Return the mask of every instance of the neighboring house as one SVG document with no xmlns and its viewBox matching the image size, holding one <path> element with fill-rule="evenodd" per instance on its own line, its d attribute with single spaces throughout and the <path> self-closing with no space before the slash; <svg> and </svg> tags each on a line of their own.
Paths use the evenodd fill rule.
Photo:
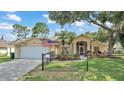
<svg viewBox="0 0 124 93">
<path fill-rule="evenodd" d="M 58 41 L 58 40 L 54 38 L 54 40 L 45 39 L 33 38 L 29 38 L 31 39 L 22 40 L 24 41 L 19 41 L 14 44 L 15 46 L 15 58 L 41 58 L 41 55 L 42 53 L 46 53 L 51 51 L 55 51 L 56 56 L 57 54 L 61 54 L 62 52 L 63 45 L 62 47 L 61 42 L 62 41 Z M 96 41 L 92 41 L 92 39 L 90 37 L 82 35 L 81 35 L 77 37 L 73 40 L 72 44 L 67 44 L 64 46 L 65 50 L 67 50 L 71 51 L 72 54 L 84 55 L 86 52 L 91 50 L 92 54 L 95 50 L 95 52 L 98 51 L 104 52 L 105 50 L 107 53 L 108 48 L 107 45 L 97 40 Z M 49 43 L 49 41 L 53 41 L 53 43 L 47 46 L 47 43 Z"/>
<path fill-rule="evenodd" d="M 11 51 L 15 52 L 14 51 L 13 46 L 9 44 L 6 40 L 3 39 L 3 36 L 0 40 L 0 56 L 1 56 L 5 55 L 10 56 L 10 52 L 13 52 Z"/>
<path fill-rule="evenodd" d="M 119 52 L 117 53 L 121 52 L 119 53 L 124 53 L 124 49 L 120 43 L 119 42 L 115 44 L 114 47 L 114 52 Z"/>
</svg>

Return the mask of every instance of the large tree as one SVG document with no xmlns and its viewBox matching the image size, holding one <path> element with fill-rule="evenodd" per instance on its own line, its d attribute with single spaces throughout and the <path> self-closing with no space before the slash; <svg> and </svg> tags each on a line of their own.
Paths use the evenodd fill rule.
<svg viewBox="0 0 124 93">
<path fill-rule="evenodd" d="M 26 39 L 30 31 L 31 30 L 27 27 L 19 24 L 14 24 L 13 27 L 12 35 L 13 34 L 17 36 L 17 40 L 19 40 Z"/>
<path fill-rule="evenodd" d="M 55 34 L 55 36 L 59 37 L 56 39 L 62 42 L 61 43 L 63 46 L 64 48 L 64 46 L 68 41 L 69 37 L 68 39 L 69 32 L 64 30 L 62 31 L 61 31 Z"/>
<path fill-rule="evenodd" d="M 96 32 L 92 32 L 88 31 L 83 34 L 84 35 L 85 35 L 92 38 L 92 39 L 96 39 L 96 37 L 98 33 Z"/>
<path fill-rule="evenodd" d="M 109 39 L 108 37 L 109 43 L 109 50 L 108 48 L 109 55 L 111 55 L 113 51 L 113 47 L 116 42 L 120 32 L 122 32 L 122 28 L 124 27 L 124 12 L 120 11 L 118 12 L 114 11 L 116 12 L 109 11 L 105 12 L 107 11 L 100 12 L 92 11 L 85 12 L 87 11 L 84 12 L 80 11 L 53 11 L 49 12 L 49 18 L 59 24 L 63 27 L 66 23 L 73 23 L 77 21 L 81 21 L 84 20 L 88 22 L 96 25 L 106 30 L 107 32 L 108 30 L 109 35 Z M 112 26 L 110 27 L 109 28 L 106 24 L 108 23 L 112 23 Z"/>
<path fill-rule="evenodd" d="M 109 35 L 108 31 L 104 30 L 106 29 L 100 28 L 97 33 L 95 38 L 100 41 L 103 42 L 107 42 L 109 37 Z"/>
<path fill-rule="evenodd" d="M 36 24 L 32 29 L 32 37 L 35 37 L 46 38 L 48 33 L 49 33 L 49 29 L 47 25 L 44 23 L 36 23 Z"/>
</svg>

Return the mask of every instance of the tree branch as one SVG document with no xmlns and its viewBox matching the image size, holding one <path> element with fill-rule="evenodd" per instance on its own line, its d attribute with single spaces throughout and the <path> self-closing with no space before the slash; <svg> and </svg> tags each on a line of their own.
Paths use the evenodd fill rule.
<svg viewBox="0 0 124 93">
<path fill-rule="evenodd" d="M 109 31 L 112 31 L 112 29 L 104 25 L 97 22 L 97 21 L 90 18 L 89 17 L 89 22 L 90 22 L 99 26 Z"/>
</svg>

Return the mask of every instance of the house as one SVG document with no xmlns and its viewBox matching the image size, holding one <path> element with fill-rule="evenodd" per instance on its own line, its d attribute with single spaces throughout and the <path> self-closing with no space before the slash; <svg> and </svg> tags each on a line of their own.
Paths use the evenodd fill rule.
<svg viewBox="0 0 124 93">
<path fill-rule="evenodd" d="M 7 43 L 7 41 L 3 39 L 3 35 L 2 38 L 0 40 L 0 56 L 5 56 L 3 55 L 8 56 L 10 56 L 10 52 L 14 52 L 14 49 L 12 45 L 11 44 L 10 45 L 8 41 Z"/>
<path fill-rule="evenodd" d="M 61 41 L 59 41 L 56 39 L 51 40 L 51 41 L 54 41 L 51 45 L 47 46 L 48 45 L 44 43 L 48 43 L 50 41 L 49 39 L 32 38 L 30 38 L 25 40 L 19 41 L 14 44 L 15 48 L 15 58 L 41 58 L 41 54 L 44 53 L 50 52 L 51 51 L 55 51 L 56 56 L 57 55 L 62 53 L 62 49 L 64 48 L 64 50 L 71 51 L 71 55 L 72 54 L 84 55 L 87 51 L 91 51 L 91 53 L 98 51 L 99 51 L 103 52 L 108 50 L 108 48 L 106 44 L 101 42 L 97 40 L 93 41 L 90 37 L 83 35 L 81 35 L 77 37 L 73 40 L 72 44 L 66 44 L 65 46 L 61 45 Z"/>
<path fill-rule="evenodd" d="M 93 54 L 93 52 L 97 52 L 98 51 L 103 52 L 107 52 L 108 48 L 107 44 L 99 41 L 98 40 L 94 40 L 90 37 L 85 35 L 81 35 L 77 36 L 73 41 L 72 44 L 67 44 L 64 46 L 65 50 L 70 50 L 72 55 L 72 53 L 75 54 L 82 55 L 86 54 L 87 51 L 91 51 L 91 54 Z M 62 46 L 63 45 L 59 44 L 54 46 L 56 48 L 52 50 L 55 50 L 56 54 L 60 54 L 62 51 Z"/>
<path fill-rule="evenodd" d="M 122 46 L 118 41 L 114 46 L 114 51 L 112 52 L 117 53 L 124 53 L 124 50 Z"/>
</svg>

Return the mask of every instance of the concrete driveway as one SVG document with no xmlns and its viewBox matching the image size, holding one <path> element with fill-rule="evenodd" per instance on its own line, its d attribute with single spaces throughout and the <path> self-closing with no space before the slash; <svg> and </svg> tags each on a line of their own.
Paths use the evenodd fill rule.
<svg viewBox="0 0 124 93">
<path fill-rule="evenodd" d="M 0 81 L 14 81 L 26 74 L 28 72 L 32 70 L 36 67 L 42 63 L 40 59 L 16 59 L 5 63 L 1 63 L 0 66 Z"/>
</svg>

